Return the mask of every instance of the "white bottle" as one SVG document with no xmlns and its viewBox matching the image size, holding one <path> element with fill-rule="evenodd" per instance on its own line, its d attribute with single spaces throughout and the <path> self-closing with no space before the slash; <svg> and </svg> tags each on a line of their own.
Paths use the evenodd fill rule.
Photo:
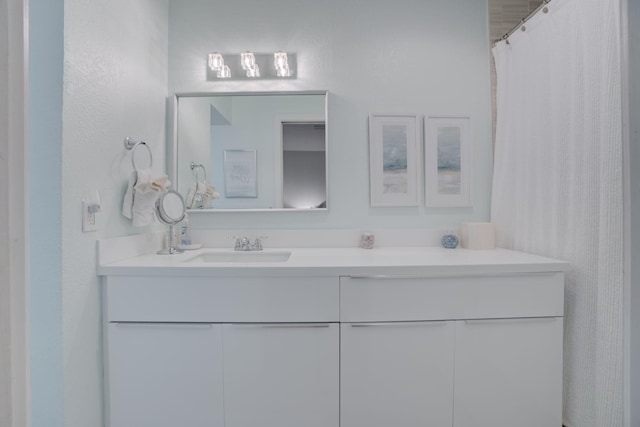
<svg viewBox="0 0 640 427">
<path fill-rule="evenodd" d="M 189 221 L 186 215 L 185 216 L 185 217 L 181 223 L 181 227 L 180 230 L 181 236 L 180 241 L 182 246 L 187 246 L 191 245 L 191 233 L 190 228 Z"/>
</svg>

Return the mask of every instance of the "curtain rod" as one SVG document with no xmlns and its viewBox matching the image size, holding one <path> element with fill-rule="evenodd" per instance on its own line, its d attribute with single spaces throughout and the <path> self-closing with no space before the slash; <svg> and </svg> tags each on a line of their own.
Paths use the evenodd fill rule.
<svg viewBox="0 0 640 427">
<path fill-rule="evenodd" d="M 510 30 L 501 37 L 494 41 L 494 45 L 501 41 L 506 40 L 508 44 L 508 38 L 528 21 L 542 9 L 546 14 L 548 12 L 547 5 L 552 0 L 543 0 L 543 2 L 534 10 Z"/>
</svg>

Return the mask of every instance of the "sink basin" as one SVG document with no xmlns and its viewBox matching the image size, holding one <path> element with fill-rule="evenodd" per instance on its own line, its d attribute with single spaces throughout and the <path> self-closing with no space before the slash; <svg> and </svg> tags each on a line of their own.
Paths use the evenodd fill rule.
<svg viewBox="0 0 640 427">
<path fill-rule="evenodd" d="M 241 251 L 226 251 L 222 252 L 209 252 L 203 253 L 193 258 L 186 260 L 186 262 L 209 263 L 245 263 L 268 262 L 284 262 L 288 260 L 291 254 L 289 251 L 249 251 L 245 252 Z"/>
</svg>

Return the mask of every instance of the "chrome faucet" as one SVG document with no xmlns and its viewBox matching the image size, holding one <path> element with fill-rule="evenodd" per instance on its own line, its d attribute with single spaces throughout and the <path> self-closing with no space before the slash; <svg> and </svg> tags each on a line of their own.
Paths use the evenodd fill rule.
<svg viewBox="0 0 640 427">
<path fill-rule="evenodd" d="M 236 240 L 235 239 L 235 244 L 234 251 L 258 251 L 263 250 L 262 243 L 260 237 L 255 239 L 254 243 L 251 243 L 247 237 L 242 237 L 234 236 Z"/>
</svg>

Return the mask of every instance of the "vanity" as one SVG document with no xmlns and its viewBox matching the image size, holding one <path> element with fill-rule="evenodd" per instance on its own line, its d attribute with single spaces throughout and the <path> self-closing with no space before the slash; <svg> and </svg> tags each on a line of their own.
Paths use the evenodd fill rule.
<svg viewBox="0 0 640 427">
<path fill-rule="evenodd" d="M 459 427 L 558 426 L 562 424 L 562 365 L 564 274 L 569 264 L 560 261 L 501 249 L 487 251 L 451 250 L 434 247 L 392 247 L 367 250 L 356 248 L 305 248 L 264 250 L 265 257 L 235 259 L 223 257 L 233 251 L 222 249 L 203 249 L 169 257 L 145 255 L 100 266 L 104 306 L 105 424 L 111 427 L 209 426 L 214 427 L 323 427 L 454 426 Z"/>
</svg>

